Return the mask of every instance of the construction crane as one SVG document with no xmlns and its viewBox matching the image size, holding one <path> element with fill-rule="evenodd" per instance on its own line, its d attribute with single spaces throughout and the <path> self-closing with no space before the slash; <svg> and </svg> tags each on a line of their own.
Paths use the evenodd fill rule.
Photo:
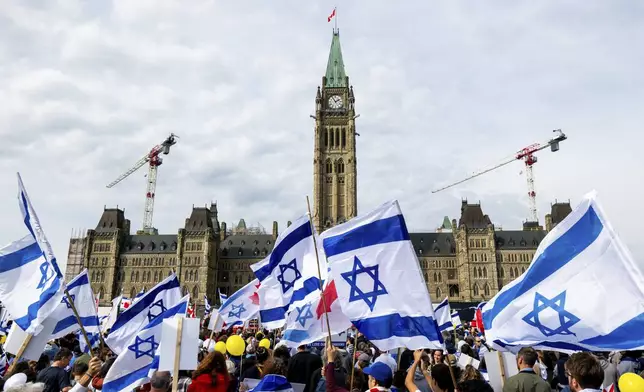
<svg viewBox="0 0 644 392">
<path fill-rule="evenodd" d="M 147 163 L 149 164 L 149 170 L 147 176 L 147 184 L 145 208 L 143 222 L 143 228 L 140 232 L 148 234 L 154 234 L 155 230 L 152 225 L 157 175 L 158 168 L 163 162 L 160 154 L 168 155 L 170 151 L 170 147 L 176 144 L 178 136 L 172 133 L 163 142 L 155 146 L 133 166 L 111 183 L 107 185 L 107 188 L 111 188 L 129 176 Z"/>
<path fill-rule="evenodd" d="M 556 136 L 542 143 L 538 143 L 532 144 L 518 151 L 510 158 L 494 166 L 475 173 L 459 181 L 432 191 L 432 193 L 436 193 L 442 191 L 460 184 L 506 165 L 517 160 L 523 160 L 526 168 L 526 176 L 528 189 L 529 209 L 529 222 L 538 222 L 536 203 L 536 194 L 534 184 L 534 176 L 532 167 L 537 161 L 537 156 L 533 155 L 537 152 L 550 147 L 551 151 L 555 152 L 559 150 L 559 143 L 567 139 L 566 135 L 559 129 L 553 131 Z"/>
</svg>

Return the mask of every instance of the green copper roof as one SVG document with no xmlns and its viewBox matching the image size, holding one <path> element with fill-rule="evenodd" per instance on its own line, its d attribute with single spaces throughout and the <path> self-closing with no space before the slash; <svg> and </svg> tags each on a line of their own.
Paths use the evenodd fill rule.
<svg viewBox="0 0 644 392">
<path fill-rule="evenodd" d="M 452 225 L 448 217 L 446 216 L 445 215 L 441 228 L 443 229 L 447 229 L 451 230 L 452 229 Z"/>
<path fill-rule="evenodd" d="M 325 87 L 347 87 L 346 82 L 346 78 L 339 37 L 339 32 L 335 30 L 333 35 L 326 72 L 326 82 Z"/>
</svg>

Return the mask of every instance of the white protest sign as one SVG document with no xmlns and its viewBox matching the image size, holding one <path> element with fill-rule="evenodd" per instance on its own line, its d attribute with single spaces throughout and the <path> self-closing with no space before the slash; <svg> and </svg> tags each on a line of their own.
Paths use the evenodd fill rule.
<svg viewBox="0 0 644 392">
<path fill-rule="evenodd" d="M 175 356 L 177 353 L 177 339 L 179 318 L 183 318 L 180 351 L 179 370 L 193 370 L 197 368 L 199 346 L 194 342 L 198 342 L 199 338 L 200 319 L 196 318 L 184 318 L 180 315 L 175 317 L 163 320 L 161 341 L 157 351 L 159 354 L 159 371 L 168 371 L 172 372 L 174 368 Z"/>
<path fill-rule="evenodd" d="M 29 360 L 38 361 L 45 348 L 46 345 L 50 338 L 58 321 L 59 320 L 49 317 L 42 322 L 43 329 L 39 334 L 32 337 L 25 351 L 23 352 L 22 357 Z M 14 321 L 7 337 L 4 347 L 5 351 L 15 355 L 17 354 L 24 341 L 27 336 L 27 333 L 18 327 L 18 326 Z"/>
<path fill-rule="evenodd" d="M 460 368 L 465 369 L 467 365 L 471 365 L 475 368 L 478 369 L 480 364 L 480 361 L 472 357 L 462 353 L 461 354 L 458 359 L 458 365 Z"/>
<path fill-rule="evenodd" d="M 505 380 L 517 374 L 518 374 L 517 358 L 513 353 L 507 352 L 501 352 L 495 351 L 493 352 L 486 352 L 484 355 L 490 384 L 495 392 L 502 392 Z"/>
</svg>

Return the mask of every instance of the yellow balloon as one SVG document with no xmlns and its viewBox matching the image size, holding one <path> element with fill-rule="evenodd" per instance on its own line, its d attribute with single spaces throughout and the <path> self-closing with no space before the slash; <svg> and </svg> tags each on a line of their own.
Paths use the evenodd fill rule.
<svg viewBox="0 0 644 392">
<path fill-rule="evenodd" d="M 265 349 L 270 349 L 270 344 L 271 346 L 270 340 L 266 338 L 264 338 L 259 342 L 259 346 L 262 347 L 267 348 Z"/>
<path fill-rule="evenodd" d="M 240 356 L 244 353 L 245 347 L 245 343 L 243 339 L 238 335 L 233 335 L 228 338 L 226 342 L 226 346 L 228 353 L 234 356 Z"/>
<path fill-rule="evenodd" d="M 620 392 L 640 392 L 644 391 L 644 379 L 638 375 L 634 373 L 624 373 L 619 379 L 618 385 Z"/>
<path fill-rule="evenodd" d="M 216 343 L 214 349 L 216 350 L 214 351 L 220 352 L 220 353 L 225 355 L 227 350 L 226 343 L 222 341 L 220 341 Z"/>
</svg>

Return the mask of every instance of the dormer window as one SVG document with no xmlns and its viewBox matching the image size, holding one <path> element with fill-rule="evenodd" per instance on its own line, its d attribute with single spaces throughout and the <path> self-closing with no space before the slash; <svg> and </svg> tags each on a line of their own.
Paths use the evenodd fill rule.
<svg viewBox="0 0 644 392">
<path fill-rule="evenodd" d="M 241 256 L 243 255 L 243 250 L 240 248 L 238 251 L 238 255 Z"/>
<path fill-rule="evenodd" d="M 245 241 L 243 239 L 241 242 L 242 247 L 243 246 L 245 245 Z"/>
<path fill-rule="evenodd" d="M 439 253 L 440 251 L 439 247 L 435 246 L 437 247 L 434 247 L 434 251 L 435 253 Z"/>
<path fill-rule="evenodd" d="M 267 240 L 266 244 L 269 245 L 271 244 L 271 241 L 269 240 Z"/>
<path fill-rule="evenodd" d="M 526 243 L 525 239 L 523 239 L 520 241 L 520 245 L 522 246 L 526 246 L 527 243 Z"/>
<path fill-rule="evenodd" d="M 421 255 L 423 254 L 423 249 L 421 248 L 418 249 L 418 254 Z"/>
<path fill-rule="evenodd" d="M 138 243 L 138 248 L 139 250 L 143 250 L 144 246 L 145 245 L 141 242 Z"/>
<path fill-rule="evenodd" d="M 150 251 L 154 250 L 155 246 L 156 245 L 152 242 L 150 242 L 148 246 L 148 250 L 150 250 Z"/>
<path fill-rule="evenodd" d="M 171 246 L 171 250 L 176 251 L 177 247 L 177 243 L 175 242 L 173 242 Z"/>
<path fill-rule="evenodd" d="M 228 243 L 229 246 L 232 246 L 233 245 L 233 241 L 231 240 L 229 240 Z"/>
<path fill-rule="evenodd" d="M 161 242 L 160 245 L 160 250 L 162 250 L 162 251 L 166 249 L 167 246 L 165 242 Z"/>
</svg>

